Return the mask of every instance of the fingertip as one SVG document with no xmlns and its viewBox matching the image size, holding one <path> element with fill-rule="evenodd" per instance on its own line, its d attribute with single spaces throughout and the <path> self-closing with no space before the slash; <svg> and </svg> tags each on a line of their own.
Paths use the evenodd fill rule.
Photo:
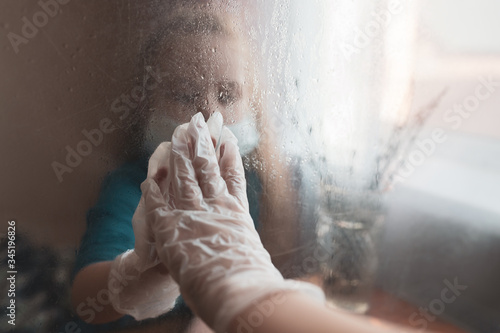
<svg viewBox="0 0 500 333">
<path fill-rule="evenodd" d="M 212 122 L 214 122 L 214 126 L 215 124 L 217 128 L 218 128 L 222 127 L 223 121 L 223 117 L 221 113 L 217 111 L 210 116 L 210 117 L 207 123 Z"/>
<path fill-rule="evenodd" d="M 205 127 L 206 126 L 206 122 L 205 122 L 203 114 L 200 112 L 199 112 L 193 116 L 191 120 L 191 123 L 195 125 L 196 127 L 201 128 Z"/>
<path fill-rule="evenodd" d="M 153 178 L 157 184 L 159 184 L 167 178 L 168 174 L 168 169 L 165 167 L 160 167 L 157 172 L 155 176 Z"/>
<path fill-rule="evenodd" d="M 158 146 L 154 152 L 150 157 L 148 163 L 148 170 L 147 177 L 150 178 L 155 176 L 160 168 L 163 167 L 168 166 L 169 162 L 168 161 L 170 156 L 171 146 L 171 142 L 163 142 Z"/>
<path fill-rule="evenodd" d="M 190 152 L 194 153 L 193 160 L 194 160 L 200 157 L 205 158 L 212 160 L 212 157 L 216 164 L 216 156 L 214 142 L 212 137 L 208 126 L 205 122 L 202 114 L 199 113 L 192 117 L 192 120 L 189 125 L 187 133 L 188 137 L 188 143 L 191 143 Z"/>
<path fill-rule="evenodd" d="M 214 146 L 215 147 L 217 147 L 218 141 L 220 141 L 221 136 L 223 127 L 223 117 L 221 113 L 219 112 L 214 112 L 210 117 L 207 122 L 207 126 L 209 130 Z"/>
</svg>

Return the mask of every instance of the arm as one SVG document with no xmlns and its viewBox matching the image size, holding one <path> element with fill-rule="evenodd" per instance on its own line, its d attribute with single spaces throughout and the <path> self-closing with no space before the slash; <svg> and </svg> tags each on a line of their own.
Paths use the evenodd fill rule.
<svg viewBox="0 0 500 333">
<path fill-rule="evenodd" d="M 177 285 L 173 282 L 164 265 L 160 263 L 149 268 L 144 268 L 144 261 L 140 260 L 134 249 L 121 254 L 114 261 L 106 261 L 92 264 L 84 268 L 76 275 L 71 292 L 71 304 L 80 318 L 90 324 L 99 324 L 106 323 L 120 319 L 124 314 L 128 314 L 139 320 L 156 317 L 167 312 L 173 307 L 175 300 L 179 294 Z"/>
<path fill-rule="evenodd" d="M 288 292 L 283 294 L 277 294 L 268 296 L 256 304 L 251 306 L 242 313 L 233 319 L 229 328 L 229 333 L 249 332 L 258 333 L 272 333 L 276 332 L 299 333 L 311 332 L 320 333 L 343 333 L 347 332 L 352 333 L 362 332 L 379 333 L 393 333 L 414 332 L 416 331 L 390 325 L 376 325 L 372 323 L 366 318 L 343 312 L 333 311 L 319 304 L 303 293 Z M 259 318 L 263 318 L 262 322 L 257 321 Z"/>
<path fill-rule="evenodd" d="M 172 308 L 179 293 L 177 287 L 162 265 L 158 265 L 153 257 L 146 256 L 141 260 L 136 251 L 149 252 L 148 235 L 143 228 L 140 183 L 146 176 L 146 172 L 139 163 L 128 163 L 108 176 L 103 183 L 98 202 L 87 214 L 87 229 L 80 245 L 74 271 L 78 272 L 73 280 L 71 291 L 71 303 L 78 316 L 87 323 L 96 324 L 111 322 L 121 318 L 125 314 L 131 315 L 137 320 L 159 316 Z"/>
<path fill-rule="evenodd" d="M 123 316 L 115 310 L 109 301 L 108 278 L 111 269 L 112 261 L 104 261 L 87 266 L 80 271 L 75 277 L 71 290 L 71 303 L 74 310 L 81 319 L 90 324 L 98 324 L 105 323 L 117 320 Z"/>
</svg>

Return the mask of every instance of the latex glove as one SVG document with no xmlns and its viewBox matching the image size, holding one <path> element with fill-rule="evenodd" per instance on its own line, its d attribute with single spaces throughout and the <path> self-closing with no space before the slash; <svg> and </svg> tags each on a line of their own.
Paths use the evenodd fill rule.
<svg viewBox="0 0 500 333">
<path fill-rule="evenodd" d="M 159 264 L 152 267 L 144 263 L 134 250 L 128 250 L 117 257 L 113 262 L 111 266 L 111 271 L 108 280 L 108 289 L 110 292 L 110 301 L 116 311 L 121 314 L 130 315 L 137 320 L 141 320 L 149 318 L 154 318 L 169 311 L 175 304 L 175 300 L 180 294 L 178 286 L 169 274 L 163 264 Z"/>
<path fill-rule="evenodd" d="M 223 129 L 220 151 L 220 160 L 218 160 L 208 128 L 201 114 L 196 114 L 189 123 L 178 127 L 173 135 L 171 153 L 164 156 L 165 164 L 158 169 L 165 177 L 149 178 L 141 185 L 145 207 L 148 212 L 147 223 L 153 232 L 158 255 L 180 287 L 181 292 L 186 302 L 193 311 L 217 332 L 224 332 L 233 318 L 262 297 L 277 292 L 287 290 L 302 290 L 324 301 L 324 295 L 320 288 L 304 282 L 285 280 L 271 262 L 270 254 L 263 247 L 250 215 L 246 193 L 246 184 L 242 162 L 235 137 L 227 128 Z"/>
<path fill-rule="evenodd" d="M 160 261 L 155 248 L 153 235 L 146 225 L 145 220 L 148 213 L 144 205 L 144 197 L 141 198 L 132 220 L 135 238 L 135 248 L 120 255 L 113 261 L 108 281 L 111 303 L 117 312 L 133 316 L 137 320 L 142 320 L 148 318 L 154 318 L 167 312 L 174 307 L 175 301 L 180 294 L 178 285 L 172 278 L 165 267 Z M 151 157 L 149 161 L 148 172 L 148 177 L 161 176 L 157 171 L 158 165 L 163 163 L 162 159 L 170 150 L 170 143 L 162 143 Z"/>
<path fill-rule="evenodd" d="M 146 218 L 151 207 L 146 208 L 144 204 L 144 196 L 142 196 L 132 220 L 135 238 L 135 248 L 122 254 L 116 258 L 112 264 L 112 271 L 109 278 L 109 286 L 111 293 L 111 301 L 116 311 L 120 313 L 131 315 L 137 320 L 156 317 L 169 311 L 175 305 L 175 301 L 180 294 L 178 285 L 168 273 L 165 266 L 161 263 L 157 254 L 152 230 L 146 223 Z M 149 160 L 148 169 L 148 178 L 153 178 L 158 182 L 163 182 L 166 178 L 168 167 L 168 160 L 171 149 L 171 142 L 165 142 L 159 145 Z M 220 140 L 223 120 L 220 113 L 215 113 L 208 121 L 212 135 L 212 139 L 215 146 Z M 118 279 L 123 279 L 122 288 L 117 292 L 113 292 L 113 285 Z"/>
</svg>

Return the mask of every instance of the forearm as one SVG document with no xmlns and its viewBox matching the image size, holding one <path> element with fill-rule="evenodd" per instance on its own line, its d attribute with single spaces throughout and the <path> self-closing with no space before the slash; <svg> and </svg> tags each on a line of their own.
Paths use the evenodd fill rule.
<svg viewBox="0 0 500 333">
<path fill-rule="evenodd" d="M 228 331 L 230 333 L 244 332 L 263 333 L 285 332 L 290 333 L 306 333 L 310 332 L 323 333 L 343 333 L 347 332 L 356 333 L 394 333 L 413 332 L 393 326 L 375 326 L 366 318 L 349 314 L 344 312 L 333 311 L 320 304 L 312 299 L 307 295 L 297 292 L 287 292 L 289 293 L 279 294 L 269 296 L 250 307 L 232 321 Z"/>
<path fill-rule="evenodd" d="M 115 311 L 109 300 L 110 291 L 108 287 L 108 279 L 111 268 L 112 261 L 105 261 L 89 265 L 82 269 L 75 277 L 71 291 L 71 302 L 74 310 L 80 318 L 88 323 L 95 324 L 105 323 L 117 320 L 124 315 Z"/>
</svg>

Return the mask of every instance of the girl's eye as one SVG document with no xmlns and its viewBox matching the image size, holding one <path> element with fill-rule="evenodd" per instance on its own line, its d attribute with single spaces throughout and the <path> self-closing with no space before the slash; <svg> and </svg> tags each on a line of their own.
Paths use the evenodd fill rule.
<svg viewBox="0 0 500 333">
<path fill-rule="evenodd" d="M 226 90 L 219 92 L 219 97 L 218 95 L 219 102 L 223 105 L 228 105 L 233 103 L 236 101 L 236 97 L 230 92 Z"/>
<path fill-rule="evenodd" d="M 219 92 L 218 98 L 219 102 L 223 105 L 229 105 L 235 102 L 240 98 L 241 94 L 241 92 L 239 86 L 236 82 L 226 82 L 221 85 Z"/>
</svg>

